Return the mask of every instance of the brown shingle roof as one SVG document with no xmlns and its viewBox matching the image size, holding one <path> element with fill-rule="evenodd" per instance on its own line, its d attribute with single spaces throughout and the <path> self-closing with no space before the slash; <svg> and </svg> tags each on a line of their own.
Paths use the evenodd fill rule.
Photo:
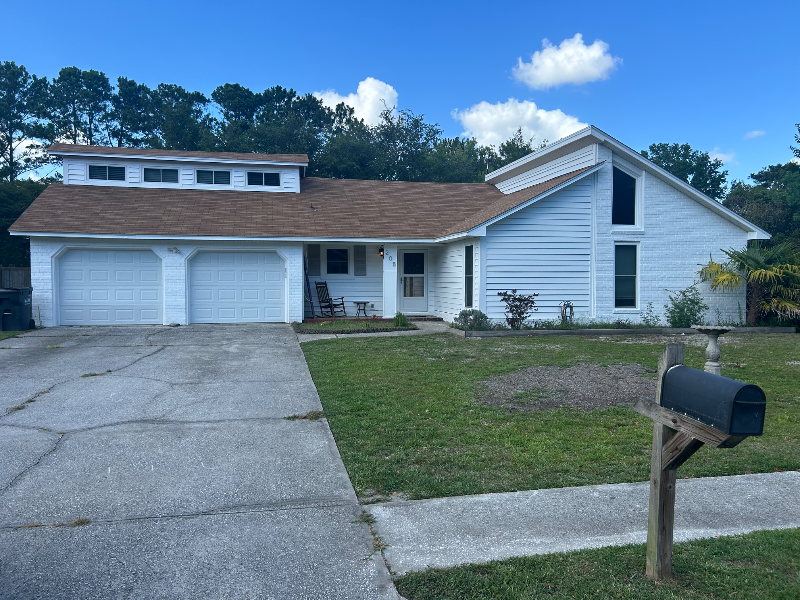
<svg viewBox="0 0 800 600">
<path fill-rule="evenodd" d="M 468 230 L 586 171 L 581 169 L 505 196 L 493 185 L 482 183 L 468 184 L 376 181 L 306 178 L 301 181 L 301 193 L 283 193 L 51 184 L 9 229 L 19 232 L 125 235 L 325 238 L 430 239 Z"/>
<path fill-rule="evenodd" d="M 59 155 L 66 154 L 87 154 L 132 157 L 172 157 L 188 159 L 196 158 L 201 159 L 217 159 L 229 161 L 248 161 L 286 163 L 297 163 L 308 164 L 308 154 L 270 154 L 192 151 L 153 149 L 122 147 L 113 147 L 56 143 L 46 150 L 51 154 Z"/>
</svg>

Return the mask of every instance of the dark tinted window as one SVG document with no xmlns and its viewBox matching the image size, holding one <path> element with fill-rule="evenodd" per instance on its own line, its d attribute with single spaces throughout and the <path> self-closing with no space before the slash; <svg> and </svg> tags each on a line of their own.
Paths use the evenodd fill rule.
<svg viewBox="0 0 800 600">
<path fill-rule="evenodd" d="M 144 182 L 161 182 L 161 170 L 159 169 L 148 168 L 144 168 Z"/>
<path fill-rule="evenodd" d="M 264 186 L 280 186 L 280 173 L 264 173 Z"/>
<path fill-rule="evenodd" d="M 615 245 L 615 307 L 636 307 L 636 279 L 637 247 L 634 245 Z"/>
<path fill-rule="evenodd" d="M 320 276 L 321 274 L 320 244 L 309 244 L 307 247 L 307 267 L 309 276 Z"/>
<path fill-rule="evenodd" d="M 613 195 L 612 218 L 612 224 L 625 225 L 635 225 L 636 180 L 626 173 L 615 167 L 613 169 Z"/>
<path fill-rule="evenodd" d="M 108 180 L 119 181 L 126 181 L 125 167 L 109 166 L 108 169 Z"/>
<path fill-rule="evenodd" d="M 219 185 L 230 185 L 230 171 L 214 171 L 214 184 Z"/>
<path fill-rule="evenodd" d="M 214 184 L 214 176 L 213 171 L 207 170 L 196 170 L 197 183 L 202 184 Z"/>
<path fill-rule="evenodd" d="M 263 173 L 257 172 L 247 172 L 247 186 L 259 186 L 263 185 Z"/>
<path fill-rule="evenodd" d="M 327 249 L 327 274 L 348 274 L 348 249 Z"/>
<path fill-rule="evenodd" d="M 467 245 L 465 248 L 464 258 L 465 286 L 465 307 L 470 308 L 473 306 L 473 271 L 474 267 L 473 256 L 474 245 Z"/>
<path fill-rule="evenodd" d="M 107 170 L 106 166 L 93 165 L 89 165 L 89 179 L 102 180 L 108 180 Z"/>
<path fill-rule="evenodd" d="M 406 252 L 403 257 L 404 267 L 404 275 L 424 275 L 424 261 L 425 255 L 422 253 L 414 253 Z"/>
<path fill-rule="evenodd" d="M 173 183 L 178 183 L 178 169 L 161 169 L 162 182 Z"/>
</svg>

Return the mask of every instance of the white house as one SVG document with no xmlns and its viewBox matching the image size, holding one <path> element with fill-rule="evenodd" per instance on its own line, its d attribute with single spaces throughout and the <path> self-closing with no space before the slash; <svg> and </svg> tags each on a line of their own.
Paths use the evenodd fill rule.
<svg viewBox="0 0 800 600">
<path fill-rule="evenodd" d="M 339 180 L 305 177 L 307 156 L 193 152 L 55 144 L 48 152 L 63 158 L 64 183 L 50 185 L 9 230 L 12 234 L 30 237 L 34 302 L 45 325 L 292 322 L 310 315 L 309 292 L 316 308 L 314 281 L 327 281 L 332 296 L 344 296 L 349 315 L 355 312 L 354 300 L 366 301 L 369 314 L 436 315 L 450 322 L 463 308 L 478 308 L 494 319 L 504 318 L 498 292 L 513 289 L 539 293 L 537 318 L 555 317 L 561 300 L 574 302 L 576 314 L 589 318 L 635 320 L 651 301 L 660 313 L 670 290 L 680 290 L 694 282 L 700 263 L 723 258 L 720 248 L 743 248 L 750 239 L 769 239 L 769 234 L 689 186 L 597 128 L 591 126 L 487 175 L 486 183 L 462 184 Z M 744 292 L 711 293 L 705 288 L 708 303 L 727 319 L 738 319 L 739 305 L 744 311 Z"/>
</svg>

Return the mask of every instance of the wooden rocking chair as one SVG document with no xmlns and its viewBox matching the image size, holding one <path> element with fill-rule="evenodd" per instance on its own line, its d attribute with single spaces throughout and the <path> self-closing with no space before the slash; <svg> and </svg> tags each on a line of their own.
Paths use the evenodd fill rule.
<svg viewBox="0 0 800 600">
<path fill-rule="evenodd" d="M 347 316 L 344 301 L 344 297 L 332 298 L 330 297 L 326 281 L 315 281 L 316 290 L 317 292 L 321 316 L 325 316 L 325 312 L 327 311 L 331 317 L 335 317 L 337 312 L 341 312 L 343 316 Z"/>
</svg>

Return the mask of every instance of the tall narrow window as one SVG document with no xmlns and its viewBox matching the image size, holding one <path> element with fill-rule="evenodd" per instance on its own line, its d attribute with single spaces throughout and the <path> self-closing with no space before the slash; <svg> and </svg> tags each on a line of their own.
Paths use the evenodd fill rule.
<svg viewBox="0 0 800 600">
<path fill-rule="evenodd" d="M 473 257 L 474 245 L 466 245 L 464 255 L 464 282 L 465 288 L 464 293 L 465 303 L 465 307 L 470 308 L 473 306 L 473 274 L 474 264 Z"/>
<path fill-rule="evenodd" d="M 617 225 L 636 225 L 636 179 L 616 167 L 613 167 L 612 218 L 612 224 Z"/>
<path fill-rule="evenodd" d="M 636 291 L 637 253 L 637 245 L 615 245 L 615 307 L 620 308 L 635 308 L 637 304 Z"/>
<path fill-rule="evenodd" d="M 326 253 L 327 261 L 327 274 L 348 274 L 349 271 L 348 266 L 348 249 L 327 249 Z"/>
<path fill-rule="evenodd" d="M 311 277 L 317 277 L 321 276 L 321 269 L 320 248 L 320 244 L 309 244 L 307 247 L 307 263 L 308 275 Z"/>
<path fill-rule="evenodd" d="M 366 245 L 356 245 L 353 247 L 354 253 L 354 276 L 367 276 L 366 257 Z"/>
</svg>

